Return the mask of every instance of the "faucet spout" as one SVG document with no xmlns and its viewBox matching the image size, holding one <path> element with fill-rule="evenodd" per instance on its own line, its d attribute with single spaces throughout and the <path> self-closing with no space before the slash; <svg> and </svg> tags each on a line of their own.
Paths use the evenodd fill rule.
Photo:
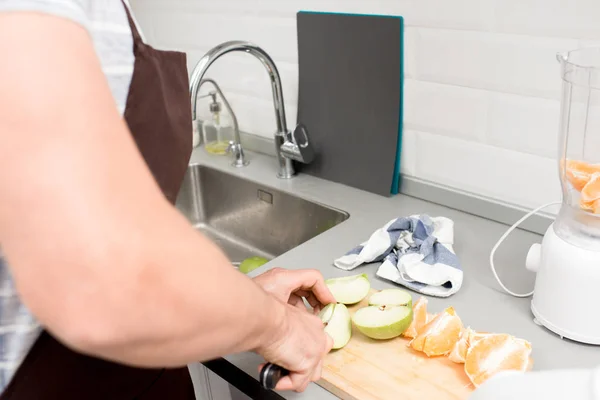
<svg viewBox="0 0 600 400">
<path fill-rule="evenodd" d="M 275 64 L 271 58 L 264 50 L 252 43 L 244 41 L 229 41 L 216 46 L 205 54 L 195 66 L 190 79 L 190 89 L 192 116 L 196 120 L 196 99 L 199 88 L 199 84 L 202 80 L 206 71 L 212 64 L 216 60 L 225 54 L 236 51 L 246 52 L 257 58 L 263 65 L 269 74 L 273 96 L 273 103 L 276 117 L 277 129 L 274 136 L 278 168 L 277 176 L 286 179 L 290 178 L 295 174 L 292 160 L 307 162 L 312 156 L 305 131 L 304 133 L 305 143 L 298 145 L 295 137 L 287 128 L 281 80 L 280 76 Z"/>
</svg>

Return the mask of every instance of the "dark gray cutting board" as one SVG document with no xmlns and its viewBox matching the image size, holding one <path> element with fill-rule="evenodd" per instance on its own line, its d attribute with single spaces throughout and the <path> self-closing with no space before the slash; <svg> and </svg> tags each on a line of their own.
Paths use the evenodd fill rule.
<svg viewBox="0 0 600 400">
<path fill-rule="evenodd" d="M 309 164 L 295 163 L 297 170 L 302 172 L 385 196 L 390 195 L 399 164 L 402 120 L 402 17 L 307 12 L 302 11 L 297 14 L 299 73 L 298 123 L 304 124 L 316 154 L 315 159 Z"/>
</svg>

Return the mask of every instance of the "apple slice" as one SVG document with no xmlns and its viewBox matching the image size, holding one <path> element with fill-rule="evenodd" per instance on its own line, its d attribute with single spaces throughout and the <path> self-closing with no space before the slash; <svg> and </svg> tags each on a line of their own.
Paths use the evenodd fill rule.
<svg viewBox="0 0 600 400">
<path fill-rule="evenodd" d="M 331 303 L 324 307 L 319 314 L 320 317 L 324 324 L 324 330 L 333 340 L 333 345 L 332 349 L 339 349 L 345 346 L 349 341 L 351 337 L 352 326 L 351 323 L 351 316 L 346 306 L 342 304 Z"/>
<path fill-rule="evenodd" d="M 410 326 L 413 316 L 412 308 L 404 306 L 388 306 L 383 305 L 379 306 L 370 306 L 362 308 L 356 311 L 352 318 L 352 321 L 359 331 L 370 338 L 382 340 L 396 337 L 400 335 Z"/>
<path fill-rule="evenodd" d="M 411 295 L 407 292 L 400 289 L 393 288 L 389 289 L 384 289 L 371 295 L 369 299 L 369 305 L 372 306 L 403 306 L 412 307 L 412 299 Z"/>
<path fill-rule="evenodd" d="M 325 282 L 338 303 L 349 304 L 354 304 L 359 302 L 365 298 L 369 292 L 370 288 L 370 283 L 366 274 L 360 274 L 351 276 L 329 279 Z"/>
</svg>

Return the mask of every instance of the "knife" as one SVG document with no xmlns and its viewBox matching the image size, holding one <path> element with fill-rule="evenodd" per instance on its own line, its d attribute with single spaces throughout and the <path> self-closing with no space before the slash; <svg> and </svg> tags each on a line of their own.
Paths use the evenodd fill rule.
<svg viewBox="0 0 600 400">
<path fill-rule="evenodd" d="M 271 390 L 275 388 L 280 380 L 282 378 L 286 376 L 290 373 L 287 369 L 275 364 L 269 362 L 264 365 L 260 372 L 259 379 L 261 385 L 266 389 Z M 323 327 L 325 328 L 333 316 L 336 304 L 334 304 L 328 320 L 323 322 Z"/>
<path fill-rule="evenodd" d="M 289 371 L 281 366 L 271 363 L 266 363 L 263 367 L 260 372 L 260 382 L 263 387 L 269 390 L 274 389 L 282 377 L 289 375 Z"/>
</svg>

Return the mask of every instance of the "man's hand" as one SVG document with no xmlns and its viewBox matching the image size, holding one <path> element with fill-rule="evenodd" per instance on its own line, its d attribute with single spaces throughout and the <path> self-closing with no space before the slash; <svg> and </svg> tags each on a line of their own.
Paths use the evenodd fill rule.
<svg viewBox="0 0 600 400">
<path fill-rule="evenodd" d="M 321 376 L 323 358 L 332 349 L 333 341 L 324 331 L 323 323 L 318 317 L 307 312 L 303 305 L 304 311 L 291 305 L 283 304 L 285 309 L 282 321 L 274 332 L 269 343 L 256 350 L 266 360 L 287 369 L 291 373 L 282 378 L 274 390 L 293 390 L 300 393 L 305 390 L 309 383 L 319 380 Z M 264 367 L 260 364 L 259 368 Z"/>
<path fill-rule="evenodd" d="M 260 285 L 263 289 L 281 301 L 304 310 L 307 309 L 302 298 L 306 299 L 316 312 L 320 311 L 321 306 L 336 302 L 335 299 L 329 290 L 322 275 L 319 271 L 311 269 L 297 270 L 288 270 L 280 268 L 274 268 L 254 278 L 254 281 Z"/>
<path fill-rule="evenodd" d="M 310 382 L 319 381 L 321 374 L 323 357 L 331 350 L 333 343 L 332 339 L 325 333 L 322 321 L 317 316 L 309 314 L 302 298 L 305 298 L 317 313 L 323 305 L 334 303 L 335 299 L 329 290 L 320 271 L 310 269 L 300 270 L 288 270 L 280 268 L 274 268 L 254 278 L 255 282 L 280 302 L 285 304 L 285 316 L 275 333 L 272 341 L 257 351 L 268 361 L 281 366 L 289 370 L 290 374 L 279 381 L 276 390 L 294 390 L 298 392 L 304 391 Z"/>
</svg>

